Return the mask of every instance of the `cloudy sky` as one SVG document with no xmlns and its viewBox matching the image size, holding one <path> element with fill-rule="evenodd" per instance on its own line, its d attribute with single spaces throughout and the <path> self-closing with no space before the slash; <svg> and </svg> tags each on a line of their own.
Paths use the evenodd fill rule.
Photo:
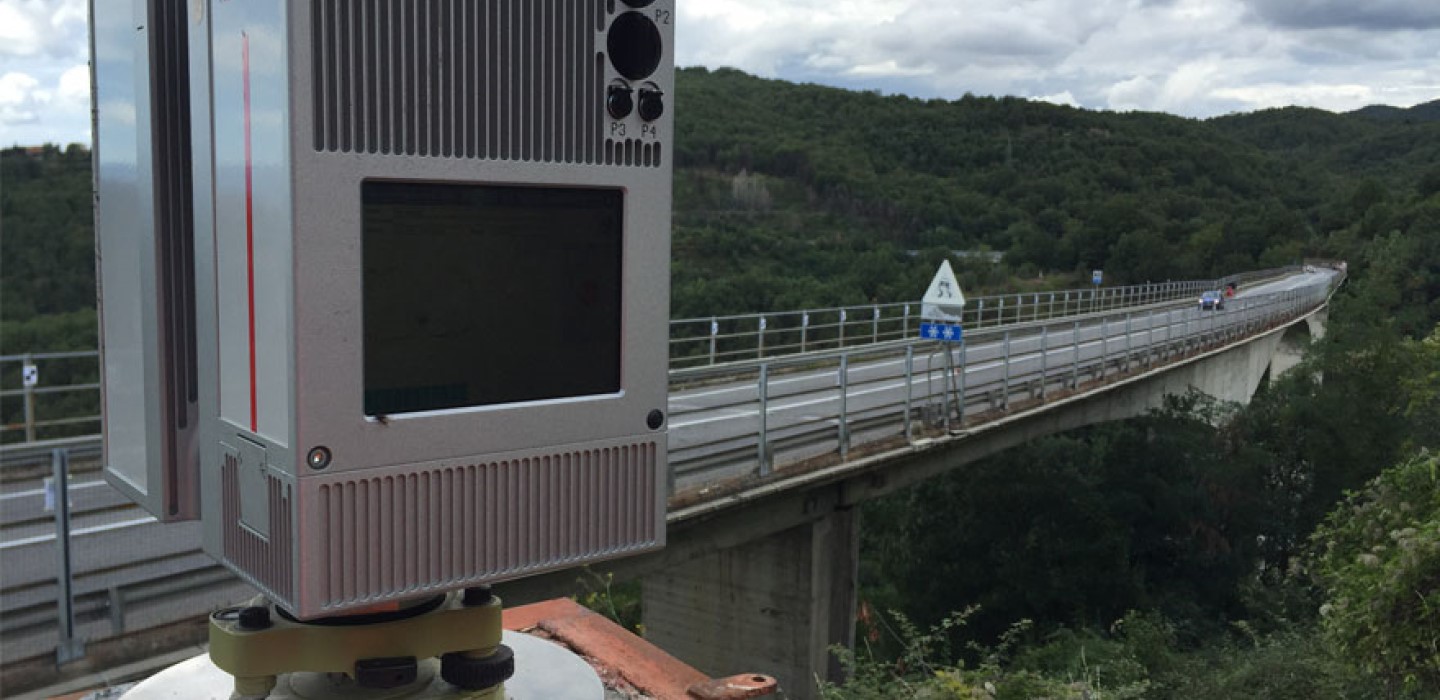
<svg viewBox="0 0 1440 700">
<path fill-rule="evenodd" d="M 967 92 L 982 95 L 1016 95 L 1096 109 L 1161 111 L 1196 117 L 1294 104 L 1344 111 L 1371 104 L 1411 105 L 1440 98 L 1440 0 L 810 0 L 677 0 L 679 65 L 731 66 L 763 76 L 926 97 L 956 98 Z M 0 0 L 0 144 L 89 141 L 85 0 Z"/>
</svg>

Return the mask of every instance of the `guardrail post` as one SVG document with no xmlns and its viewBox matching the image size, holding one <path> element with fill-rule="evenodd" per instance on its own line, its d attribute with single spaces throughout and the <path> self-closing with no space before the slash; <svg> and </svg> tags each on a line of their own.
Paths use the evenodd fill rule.
<svg viewBox="0 0 1440 700">
<path fill-rule="evenodd" d="M 906 344 L 905 371 L 904 426 L 904 433 L 907 444 L 912 438 L 912 413 L 913 391 L 914 349 L 913 344 Z"/>
<path fill-rule="evenodd" d="M 1125 331 L 1126 335 L 1125 342 L 1125 354 L 1124 367 L 1127 372 L 1130 368 L 1132 353 L 1132 318 L 1133 312 L 1127 312 L 1125 322 Z"/>
<path fill-rule="evenodd" d="M 758 320 L 757 349 L 757 359 L 764 358 L 765 340 L 765 333 L 767 326 L 767 321 L 764 316 L 760 316 Z"/>
<path fill-rule="evenodd" d="M 1043 401 L 1046 395 L 1048 379 L 1048 331 L 1049 325 L 1042 326 L 1041 343 L 1041 370 L 1040 397 Z"/>
<path fill-rule="evenodd" d="M 1146 356 L 1144 364 L 1147 367 L 1152 366 L 1154 359 L 1154 342 L 1153 335 L 1155 311 L 1152 309 L 1147 312 L 1146 335 Z"/>
<path fill-rule="evenodd" d="M 838 336 L 838 343 L 836 347 L 843 348 L 845 344 L 845 327 L 847 319 L 846 309 L 842 308 L 839 311 Z"/>
<path fill-rule="evenodd" d="M 769 454 L 768 431 L 768 363 L 760 364 L 758 377 L 757 388 L 759 407 L 759 423 L 757 457 L 760 477 L 765 477 L 770 475 L 772 471 L 771 455 Z"/>
<path fill-rule="evenodd" d="M 56 649 L 57 666 L 81 659 L 84 655 L 84 641 L 75 637 L 75 623 L 73 607 L 73 585 L 70 531 L 70 497 L 68 486 L 69 453 L 64 448 L 52 450 L 52 463 L 55 512 L 57 564 L 59 638 Z"/>
<path fill-rule="evenodd" d="M 967 378 L 966 374 L 967 360 L 967 346 L 963 339 L 959 346 L 960 361 L 958 371 L 958 392 L 957 415 L 958 428 L 963 430 L 964 426 L 966 405 Z M 945 413 L 947 424 L 949 419 L 948 407 Z M 951 351 L 947 349 L 947 353 Z"/>
<path fill-rule="evenodd" d="M 1004 325 L 1004 310 L 1005 306 L 1003 297 L 999 297 L 997 300 L 997 325 Z"/>
<path fill-rule="evenodd" d="M 1102 316 L 1101 319 L 1101 330 L 1102 350 L 1099 367 L 1100 371 L 1099 378 L 1104 379 L 1106 371 L 1106 366 L 1108 359 L 1108 319 Z"/>
<path fill-rule="evenodd" d="M 1048 317 L 1052 319 L 1055 315 L 1055 310 L 1056 294 L 1053 292 L 1050 293 L 1049 308 L 1049 312 Z"/>
<path fill-rule="evenodd" d="M 1040 317 L 1040 294 L 1035 292 L 1033 299 L 1034 311 L 1031 318 L 1038 321 Z"/>
<path fill-rule="evenodd" d="M 902 329 L 902 338 L 909 338 L 909 330 L 910 306 L 908 303 L 903 306 Z"/>
<path fill-rule="evenodd" d="M 979 328 L 983 327 L 984 299 L 977 300 L 977 314 L 975 327 Z"/>
<path fill-rule="evenodd" d="M 1072 335 L 1073 358 L 1072 367 L 1072 390 L 1078 390 L 1079 382 L 1080 350 L 1080 323 L 1078 320 L 1073 322 Z"/>
<path fill-rule="evenodd" d="M 847 407 L 848 387 L 848 353 L 840 355 L 839 373 L 840 395 L 840 405 L 838 431 L 839 452 L 842 462 L 848 458 L 849 442 Z"/>
<path fill-rule="evenodd" d="M 25 442 L 30 443 L 36 442 L 34 399 L 34 388 L 29 381 L 25 381 L 22 377 L 23 391 L 23 413 Z M 33 360 L 30 354 L 26 353 L 22 359 L 22 371 L 33 364 Z"/>
<path fill-rule="evenodd" d="M 880 312 L 879 306 L 873 306 L 872 331 L 872 343 L 878 343 Z"/>
<path fill-rule="evenodd" d="M 808 310 L 802 312 L 801 323 L 800 346 L 800 352 L 803 353 L 806 351 L 807 338 L 808 334 L 809 316 Z"/>
<path fill-rule="evenodd" d="M 718 330 L 718 320 L 712 316 L 710 327 L 709 354 L 709 364 L 714 365 L 716 362 L 716 349 Z"/>
<path fill-rule="evenodd" d="M 1004 362 L 1004 368 L 1002 390 L 1002 408 L 1008 409 L 1008 402 L 1010 391 L 1010 385 L 1011 371 L 1010 367 L 1011 349 L 1011 333 L 1008 329 L 1005 333 L 1003 342 Z"/>
</svg>

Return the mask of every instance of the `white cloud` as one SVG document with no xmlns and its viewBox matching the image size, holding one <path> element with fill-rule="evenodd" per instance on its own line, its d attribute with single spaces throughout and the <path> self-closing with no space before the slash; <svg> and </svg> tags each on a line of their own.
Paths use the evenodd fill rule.
<svg viewBox="0 0 1440 700">
<path fill-rule="evenodd" d="M 50 92 L 40 89 L 40 82 L 28 74 L 17 72 L 10 72 L 0 76 L 0 124 L 8 126 L 34 123 L 39 121 L 41 109 L 50 101 Z"/>
<path fill-rule="evenodd" d="M 88 65 L 81 64 L 70 68 L 61 74 L 58 82 L 57 97 L 63 100 L 76 101 L 87 104 L 91 97 L 90 73 Z"/>
<path fill-rule="evenodd" d="M 1346 111 L 1373 102 L 1405 106 L 1440 98 L 1440 0 L 819 0 L 683 0 L 677 3 L 677 61 L 680 65 L 729 66 L 764 76 L 927 97 L 957 98 L 966 92 L 983 95 L 1041 95 L 1038 99 L 1093 108 L 1168 111 L 1193 117 L 1293 103 Z M 0 0 L 0 73 L 19 75 L 0 87 L 0 144 L 74 140 L 89 129 L 85 0 Z M 235 60 L 239 53 L 226 49 L 220 60 Z"/>
<path fill-rule="evenodd" d="M 1058 105 L 1074 107 L 1080 106 L 1078 101 L 1068 89 L 1056 94 L 1044 95 L 1032 98 L 1034 100 Z"/>
<path fill-rule="evenodd" d="M 681 65 L 731 66 L 763 75 L 931 97 L 958 97 L 961 93 L 1069 96 L 1068 101 L 1094 108 L 1167 111 L 1192 116 L 1207 116 L 1293 97 L 1333 109 L 1352 109 L 1356 98 L 1351 92 L 1316 90 L 1318 85 L 1372 84 L 1371 100 L 1408 105 L 1440 97 L 1440 89 L 1419 89 L 1440 84 L 1440 29 L 1387 28 L 1387 17 L 1431 18 L 1430 10 L 1406 13 L 1404 1 L 1386 0 L 1384 6 L 1347 13 L 1341 0 L 1300 0 L 1330 13 L 1310 26 L 1286 26 L 1274 20 L 1278 0 L 979 0 L 885 2 L 869 14 L 857 3 L 792 0 L 782 6 L 770 0 L 694 0 L 679 5 L 680 30 L 677 49 Z"/>
<path fill-rule="evenodd" d="M 26 56 L 47 55 L 53 57 L 72 57 L 85 51 L 84 43 L 87 15 L 85 0 L 3 0 L 0 4 L 0 56 Z"/>
</svg>

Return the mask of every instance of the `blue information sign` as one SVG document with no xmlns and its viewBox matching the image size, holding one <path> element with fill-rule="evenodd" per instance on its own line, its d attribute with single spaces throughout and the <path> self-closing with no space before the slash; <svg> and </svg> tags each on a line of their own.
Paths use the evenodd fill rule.
<svg viewBox="0 0 1440 700">
<path fill-rule="evenodd" d="M 1092 282 L 1094 285 L 1098 285 L 1102 284 L 1103 276 L 1103 270 L 1094 270 L 1092 273 Z"/>
<path fill-rule="evenodd" d="M 957 324 L 927 323 L 920 323 L 920 338 L 945 342 L 963 342 L 963 328 Z"/>
</svg>

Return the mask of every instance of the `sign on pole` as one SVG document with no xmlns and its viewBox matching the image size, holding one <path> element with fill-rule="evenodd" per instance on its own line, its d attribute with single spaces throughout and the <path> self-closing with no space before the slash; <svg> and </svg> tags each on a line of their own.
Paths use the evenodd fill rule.
<svg viewBox="0 0 1440 700">
<path fill-rule="evenodd" d="M 1096 269 L 1092 271 L 1092 283 L 1097 286 L 1102 285 L 1103 275 L 1103 270 Z"/>
<path fill-rule="evenodd" d="M 959 322 L 966 302 L 963 292 L 948 261 L 942 261 L 922 300 L 921 316 L 925 319 Z"/>
<path fill-rule="evenodd" d="M 921 338 L 945 342 L 963 342 L 962 315 L 966 300 L 948 260 L 942 262 L 922 299 L 921 320 L 919 330 Z"/>
<path fill-rule="evenodd" d="M 958 323 L 953 324 L 922 322 L 920 326 L 920 333 L 922 338 L 946 342 L 963 342 L 963 328 Z"/>
<path fill-rule="evenodd" d="M 33 364 L 24 364 L 22 370 L 23 386 L 27 388 L 35 387 L 38 383 L 38 367 Z"/>
</svg>

